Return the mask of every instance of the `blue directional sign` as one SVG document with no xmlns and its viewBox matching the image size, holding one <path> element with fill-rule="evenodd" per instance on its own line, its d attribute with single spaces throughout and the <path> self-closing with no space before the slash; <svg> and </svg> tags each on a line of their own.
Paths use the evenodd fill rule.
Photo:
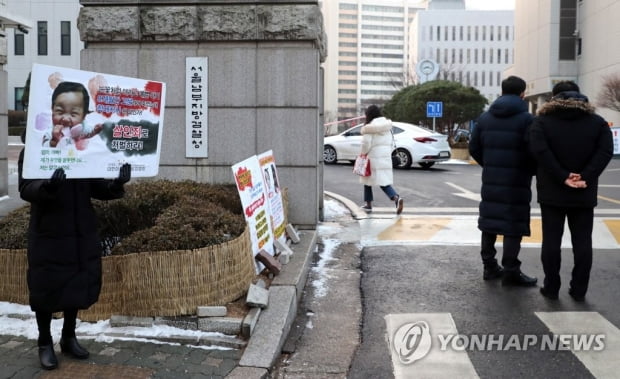
<svg viewBox="0 0 620 379">
<path fill-rule="evenodd" d="M 442 117 L 443 109 L 443 102 L 439 101 L 435 101 L 437 102 L 427 102 L 427 115 L 425 115 L 429 118 L 433 118 Z"/>
</svg>

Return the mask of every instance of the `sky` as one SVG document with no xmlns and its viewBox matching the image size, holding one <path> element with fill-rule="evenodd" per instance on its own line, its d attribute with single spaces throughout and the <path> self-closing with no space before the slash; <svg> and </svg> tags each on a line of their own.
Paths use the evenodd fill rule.
<svg viewBox="0 0 620 379">
<path fill-rule="evenodd" d="M 515 0 L 466 0 L 466 9 L 489 10 L 514 10 Z"/>
</svg>

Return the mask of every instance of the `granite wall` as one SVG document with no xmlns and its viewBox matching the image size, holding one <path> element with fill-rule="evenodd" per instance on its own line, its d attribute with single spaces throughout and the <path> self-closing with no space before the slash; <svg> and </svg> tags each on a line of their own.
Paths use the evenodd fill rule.
<svg viewBox="0 0 620 379">
<path fill-rule="evenodd" d="M 171 179 L 185 179 L 215 183 L 233 183 L 231 165 L 253 155 L 272 149 L 275 155 L 281 184 L 289 190 L 289 222 L 300 227 L 314 228 L 319 219 L 322 206 L 322 75 L 319 64 L 325 59 L 326 49 L 322 15 L 317 1 L 278 0 L 274 1 L 246 0 L 219 1 L 129 0 L 80 0 L 82 7 L 78 21 L 81 38 L 87 46 L 81 53 L 81 68 L 85 70 L 162 81 L 167 85 L 164 129 L 159 177 Z M 208 158 L 185 158 L 185 57 L 208 57 L 208 105 Z"/>
</svg>

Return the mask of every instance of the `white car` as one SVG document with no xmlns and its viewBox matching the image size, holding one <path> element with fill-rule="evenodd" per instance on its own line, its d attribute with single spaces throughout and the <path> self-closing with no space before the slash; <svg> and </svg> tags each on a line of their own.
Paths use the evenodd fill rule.
<svg viewBox="0 0 620 379">
<path fill-rule="evenodd" d="M 451 156 L 451 150 L 446 135 L 412 124 L 399 122 L 393 122 L 393 132 L 395 144 L 395 150 L 391 153 L 398 158 L 395 168 L 408 168 L 415 163 L 423 168 L 428 169 L 438 162 L 449 160 Z M 326 164 L 333 164 L 340 160 L 354 161 L 359 154 L 361 149 L 362 137 L 359 131 L 364 124 L 359 124 L 337 135 L 325 137 L 323 159 Z"/>
</svg>

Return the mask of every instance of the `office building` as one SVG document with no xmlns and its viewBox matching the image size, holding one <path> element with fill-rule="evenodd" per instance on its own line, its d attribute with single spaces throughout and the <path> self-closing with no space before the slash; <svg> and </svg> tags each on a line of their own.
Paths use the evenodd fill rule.
<svg viewBox="0 0 620 379">
<path fill-rule="evenodd" d="M 515 5 L 515 65 L 507 72 L 523 77 L 527 83 L 526 98 L 531 104 L 531 109 L 535 112 L 537 108 L 550 98 L 553 86 L 560 80 L 574 80 L 594 105 L 599 105 L 598 97 L 605 81 L 610 77 L 617 76 L 620 72 L 620 51 L 614 45 L 620 34 L 620 25 L 617 21 L 620 10 L 620 0 L 591 1 L 577 0 L 518 0 Z M 620 112 L 600 107 L 596 111 L 616 126 L 620 125 Z"/>
<path fill-rule="evenodd" d="M 80 40 L 77 22 L 80 6 L 78 0 L 56 0 L 52 2 L 48 0 L 4 0 L 8 12 L 28 21 L 32 27 L 27 30 L 21 30 L 17 28 L 6 29 L 7 51 L 8 60 L 5 67 L 8 74 L 6 101 L 9 110 L 22 110 L 21 97 L 26 81 L 34 63 L 80 69 L 80 51 L 84 46 Z"/>
<path fill-rule="evenodd" d="M 325 122 L 363 115 L 363 109 L 370 104 L 384 102 L 405 85 L 409 51 L 408 37 L 410 24 L 417 11 L 426 7 L 426 0 L 328 0 L 321 2 L 328 41 L 328 56 L 323 66 L 325 70 Z"/>
<path fill-rule="evenodd" d="M 466 10 L 464 0 L 435 1 L 430 2 L 427 10 L 419 11 L 413 21 L 411 28 L 410 48 L 412 64 L 423 61 L 430 61 L 438 66 L 437 79 L 455 81 L 467 86 L 475 87 L 491 104 L 501 93 L 501 82 L 503 73 L 513 62 L 513 40 L 514 36 L 513 11 L 505 10 Z M 416 82 L 420 82 L 422 78 L 416 75 Z"/>
</svg>

